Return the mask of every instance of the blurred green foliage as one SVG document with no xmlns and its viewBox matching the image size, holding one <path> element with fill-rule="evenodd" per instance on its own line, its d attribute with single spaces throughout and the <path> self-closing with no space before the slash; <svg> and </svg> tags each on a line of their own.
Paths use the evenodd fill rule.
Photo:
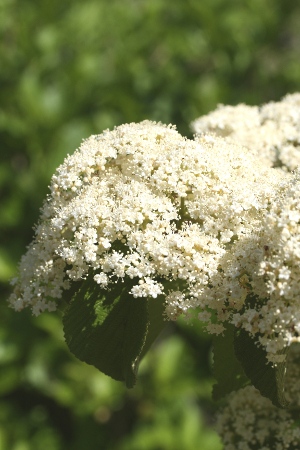
<svg viewBox="0 0 300 450">
<path fill-rule="evenodd" d="M 169 328 L 142 363 L 139 384 L 131 391 L 71 357 L 63 340 L 61 320 L 57 314 L 46 314 L 34 319 L 27 311 L 17 314 L 7 308 L 6 300 L 10 290 L 8 281 L 15 274 L 17 263 L 33 235 L 32 227 L 36 221 L 52 173 L 65 156 L 79 146 L 82 139 L 122 123 L 147 119 L 176 124 L 180 132 L 190 137 L 189 122 L 212 109 L 219 103 L 232 104 L 243 102 L 254 104 L 280 99 L 284 94 L 299 90 L 300 74 L 300 4 L 293 0 L 230 0 L 191 0 L 166 2 L 162 0 L 70 0 L 60 1 L 0 0 L 0 281 L 1 285 L 0 356 L 0 450 L 136 450 L 218 450 L 222 447 L 211 426 L 214 408 L 210 400 L 212 380 L 210 372 L 210 340 L 196 323 L 190 328 L 181 322 Z"/>
</svg>

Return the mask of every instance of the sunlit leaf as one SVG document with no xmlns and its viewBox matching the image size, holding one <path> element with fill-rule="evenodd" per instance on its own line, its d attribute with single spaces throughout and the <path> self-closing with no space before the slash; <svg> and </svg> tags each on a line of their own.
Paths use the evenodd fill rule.
<svg viewBox="0 0 300 450">
<path fill-rule="evenodd" d="M 114 288 L 109 291 L 103 290 L 92 280 L 86 280 L 81 288 L 75 295 L 70 305 L 66 310 L 63 318 L 65 338 L 71 352 L 79 359 L 98 368 L 99 370 L 117 380 L 125 381 L 128 387 L 132 387 L 135 383 L 140 355 L 147 336 L 149 323 L 146 299 L 135 299 L 128 294 L 129 286 L 125 284 L 116 284 Z"/>
</svg>

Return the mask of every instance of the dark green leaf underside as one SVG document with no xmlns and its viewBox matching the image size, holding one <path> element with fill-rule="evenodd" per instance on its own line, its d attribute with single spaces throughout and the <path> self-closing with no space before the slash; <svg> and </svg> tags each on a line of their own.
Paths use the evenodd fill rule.
<svg viewBox="0 0 300 450">
<path fill-rule="evenodd" d="M 234 326 L 228 324 L 223 335 L 214 336 L 213 341 L 213 351 L 214 357 L 213 370 L 213 374 L 217 382 L 214 384 L 212 394 L 214 400 L 217 401 L 231 392 L 239 389 L 250 383 L 248 378 L 245 375 L 242 367 L 235 354 L 234 347 Z"/>
<path fill-rule="evenodd" d="M 287 407 L 287 402 L 284 393 L 284 378 L 286 370 L 286 363 L 278 363 L 275 367 L 267 361 L 266 352 L 263 347 L 257 345 L 255 340 L 245 330 L 241 329 L 236 331 L 234 341 L 235 353 L 243 368 L 245 373 L 249 378 L 256 389 L 258 389 L 263 396 L 269 398 L 276 407 Z"/>
</svg>

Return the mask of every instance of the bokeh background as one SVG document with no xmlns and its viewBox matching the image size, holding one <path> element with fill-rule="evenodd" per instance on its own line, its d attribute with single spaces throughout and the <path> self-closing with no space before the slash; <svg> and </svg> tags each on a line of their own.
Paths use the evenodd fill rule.
<svg viewBox="0 0 300 450">
<path fill-rule="evenodd" d="M 241 103 L 256 104 L 279 99 L 285 94 L 300 90 L 300 3 L 295 0 L 174 0 L 170 1 L 158 0 L 0 0 L 0 290 L 0 450 L 221 450 L 222 446 L 212 426 L 216 406 L 209 400 L 213 381 L 211 373 L 211 341 L 198 324 L 187 326 L 181 321 L 169 326 L 142 363 L 138 385 L 131 391 L 71 356 L 63 340 L 61 321 L 58 313 L 44 314 L 35 319 L 29 312 L 15 313 L 7 307 L 6 300 L 10 291 L 9 279 L 15 275 L 17 264 L 32 236 L 51 175 L 67 154 L 73 152 L 84 138 L 123 123 L 148 119 L 176 124 L 182 134 L 191 137 L 189 126 L 191 120 L 214 109 L 218 103 L 233 104 Z"/>
</svg>

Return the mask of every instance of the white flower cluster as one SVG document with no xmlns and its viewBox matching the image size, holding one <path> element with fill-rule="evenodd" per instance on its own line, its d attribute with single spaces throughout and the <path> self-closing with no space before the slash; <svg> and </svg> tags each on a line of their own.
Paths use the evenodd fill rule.
<svg viewBox="0 0 300 450">
<path fill-rule="evenodd" d="M 251 385 L 230 395 L 226 406 L 218 415 L 216 426 L 217 431 L 221 437 L 224 446 L 224 450 L 251 450 L 255 449 L 266 450 L 297 450 L 300 446 L 300 429 L 294 426 L 294 421 L 289 411 L 277 408 L 272 404 L 270 400 L 264 397 Z"/>
<path fill-rule="evenodd" d="M 300 429 L 295 422 L 293 410 L 299 411 L 300 405 L 299 387 L 300 371 L 299 361 L 300 359 L 300 344 L 293 344 L 289 352 L 286 378 L 285 383 L 287 400 L 291 402 L 287 411 L 276 407 L 272 404 L 270 400 L 262 396 L 252 385 L 232 393 L 228 397 L 227 405 L 218 413 L 217 419 L 216 428 L 222 439 L 224 446 L 224 450 L 250 450 L 259 448 L 261 450 L 295 450 L 300 448 Z"/>
<path fill-rule="evenodd" d="M 51 192 L 44 205 L 34 240 L 21 262 L 10 304 L 18 311 L 29 305 L 34 314 L 55 309 L 64 291 L 69 289 L 73 281 L 83 279 L 92 274 L 100 289 L 109 289 L 112 283 L 132 280 L 130 294 L 134 297 L 160 298 L 166 304 L 166 314 L 172 321 L 181 313 L 188 315 L 197 307 L 200 320 L 207 322 L 207 330 L 212 333 L 223 333 L 223 322 L 229 321 L 255 335 L 259 333 L 260 342 L 268 349 L 270 361 L 276 362 L 283 358 L 277 352 L 297 339 L 300 333 L 300 305 L 297 287 L 300 282 L 300 210 L 299 175 L 271 167 L 272 163 L 260 158 L 247 148 L 213 135 L 202 135 L 192 141 L 181 136 L 173 127 L 146 121 L 139 124 L 124 125 L 90 138 L 57 169 L 50 186 Z M 277 116 L 284 116 L 288 104 L 297 101 L 293 102 L 288 97 L 282 103 L 284 111 Z M 255 305 L 248 303 L 249 297 L 257 299 Z M 287 121 L 293 116 L 288 108 Z"/>
<path fill-rule="evenodd" d="M 235 106 L 227 106 L 221 105 L 214 111 L 195 120 L 191 125 L 194 132 L 200 134 L 210 132 L 228 139 L 245 146 L 253 153 L 258 156 L 267 164 L 273 167 L 280 167 L 289 170 L 293 170 L 300 165 L 300 93 L 287 95 L 279 102 L 271 102 L 261 107 L 242 104 Z"/>
<path fill-rule="evenodd" d="M 225 306 L 227 293 L 219 294 L 219 270 L 222 258 L 226 258 L 226 248 L 232 240 L 241 237 L 253 222 L 252 228 L 256 227 L 257 218 L 264 202 L 268 202 L 276 180 L 270 182 L 269 169 L 260 166 L 259 162 L 240 153 L 240 148 L 224 144 L 222 140 L 196 142 L 185 139 L 173 128 L 149 122 L 138 124 L 125 125 L 90 138 L 83 143 L 80 149 L 66 159 L 52 178 L 51 193 L 44 205 L 34 241 L 21 261 L 19 278 L 10 301 L 17 310 L 30 305 L 35 313 L 56 307 L 52 299 L 59 299 L 64 289 L 68 289 L 71 281 L 86 277 L 89 271 L 93 271 L 95 280 L 102 288 L 128 277 L 137 281 L 131 292 L 134 297 L 155 297 L 164 293 L 169 317 L 199 304 L 200 299 L 214 309 L 214 301 Z M 162 280 L 181 280 L 181 289 L 165 292 Z"/>
<path fill-rule="evenodd" d="M 283 361 L 284 355 L 275 354 L 291 343 L 300 341 L 300 308 L 299 299 L 300 265 L 300 183 L 299 172 L 296 172 L 291 180 L 289 180 L 276 191 L 276 196 L 265 212 L 257 242 L 258 248 L 263 248 L 263 254 L 256 253 L 256 264 L 250 254 L 256 249 L 254 244 L 251 249 L 239 262 L 247 274 L 252 273 L 251 290 L 257 297 L 267 299 L 262 304 L 258 302 L 245 310 L 242 314 L 236 313 L 233 317 L 233 323 L 237 326 L 242 326 L 253 334 L 259 332 L 261 336 L 259 339 L 269 353 L 269 359 L 275 362 Z"/>
</svg>

